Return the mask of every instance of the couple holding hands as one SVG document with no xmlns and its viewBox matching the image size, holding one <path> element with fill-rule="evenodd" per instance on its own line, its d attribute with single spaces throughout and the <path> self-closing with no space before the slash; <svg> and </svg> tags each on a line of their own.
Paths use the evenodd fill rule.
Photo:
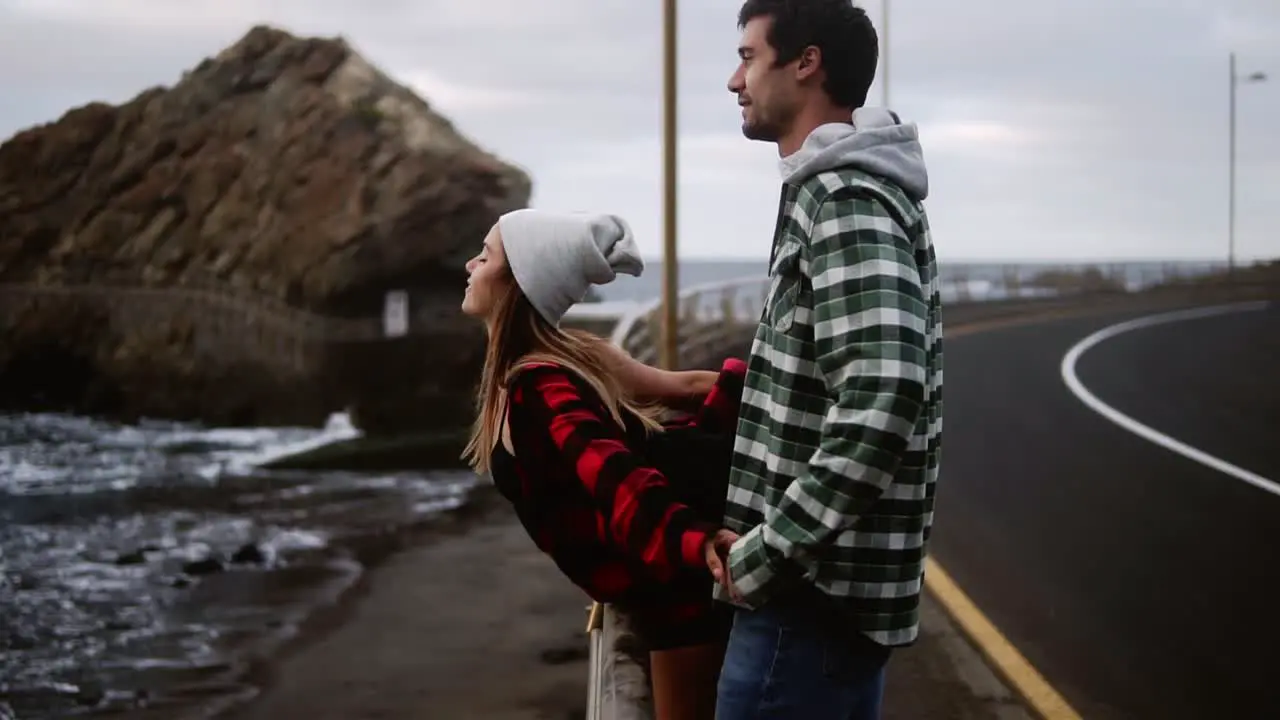
<svg viewBox="0 0 1280 720">
<path fill-rule="evenodd" d="M 617 216 L 518 210 L 501 216 L 467 266 L 469 278 L 462 310 L 486 324 L 488 345 L 467 459 L 477 471 L 490 475 L 538 547 L 588 596 L 626 611 L 651 652 L 651 675 L 658 718 L 858 720 L 879 718 L 889 653 L 916 640 L 925 555 L 932 523 L 941 438 L 942 329 L 935 257 L 923 202 L 929 187 L 916 127 L 885 109 L 863 107 L 878 61 L 877 34 L 865 12 L 847 0 L 747 0 L 739 12 L 739 63 L 728 85 L 741 107 L 744 136 L 778 145 L 783 186 L 769 269 L 770 287 L 748 360 L 727 359 L 719 372 L 659 370 L 637 362 L 604 339 L 559 327 L 562 316 L 589 288 L 644 269 L 629 225 Z"/>
</svg>

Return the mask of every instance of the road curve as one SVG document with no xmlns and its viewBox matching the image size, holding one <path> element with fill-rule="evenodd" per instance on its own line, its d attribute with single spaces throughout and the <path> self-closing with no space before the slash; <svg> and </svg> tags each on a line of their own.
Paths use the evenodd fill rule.
<svg viewBox="0 0 1280 720">
<path fill-rule="evenodd" d="M 1052 321 L 955 337 L 946 344 L 946 420 L 934 556 L 1010 641 L 1087 718 L 1280 718 L 1280 626 L 1271 592 L 1280 585 L 1280 497 L 1131 432 L 1087 406 L 1063 382 L 1062 360 L 1072 346 L 1098 330 L 1135 317 L 1131 314 Z M 1139 328 L 1104 339 L 1080 355 L 1073 370 L 1081 385 L 1106 405 L 1144 425 L 1257 476 L 1280 482 L 1280 308 L 1188 319 Z"/>
</svg>

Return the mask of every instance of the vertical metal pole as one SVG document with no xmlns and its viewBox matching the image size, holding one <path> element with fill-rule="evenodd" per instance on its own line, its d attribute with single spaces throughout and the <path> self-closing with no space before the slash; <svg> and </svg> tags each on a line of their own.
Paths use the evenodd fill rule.
<svg viewBox="0 0 1280 720">
<path fill-rule="evenodd" d="M 1228 232 L 1228 273 L 1234 272 L 1235 266 L 1235 235 L 1236 213 L 1236 94 L 1238 82 L 1238 77 L 1236 67 L 1236 55 L 1233 51 L 1229 57 L 1229 145 Z"/>
<path fill-rule="evenodd" d="M 604 680 L 602 669 L 604 663 L 603 652 L 603 605 L 594 602 L 591 607 L 586 629 L 588 637 L 588 696 L 585 720 L 603 720 L 603 695 L 601 691 Z"/>
<path fill-rule="evenodd" d="M 880 49 L 882 73 L 881 79 L 882 85 L 882 104 L 885 109 L 890 109 L 890 91 L 889 87 L 890 73 L 890 40 L 889 31 L 890 9 L 890 0 L 882 0 L 882 11 Z"/>
<path fill-rule="evenodd" d="M 663 0 L 663 188 L 664 237 L 663 270 L 662 335 L 660 349 L 660 363 L 666 369 L 676 369 L 678 365 L 678 298 L 679 286 L 677 244 L 677 0 Z"/>
</svg>

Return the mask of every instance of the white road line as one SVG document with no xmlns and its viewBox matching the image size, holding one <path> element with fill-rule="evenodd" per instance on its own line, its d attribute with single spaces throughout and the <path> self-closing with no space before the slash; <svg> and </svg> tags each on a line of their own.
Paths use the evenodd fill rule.
<svg viewBox="0 0 1280 720">
<path fill-rule="evenodd" d="M 1129 331 L 1169 323 L 1230 313 L 1262 310 L 1270 306 L 1267 301 L 1259 301 L 1182 310 L 1142 317 L 1116 324 L 1095 332 L 1074 345 L 1064 356 L 1061 363 L 1061 376 L 1068 389 L 1087 406 L 1105 418 L 1134 434 L 1210 468 L 1231 476 L 1274 495 L 1280 496 L 1280 484 L 1197 449 L 1137 421 L 1103 402 L 1083 385 L 1076 374 L 1076 364 L 1086 351 L 1104 341 Z"/>
</svg>

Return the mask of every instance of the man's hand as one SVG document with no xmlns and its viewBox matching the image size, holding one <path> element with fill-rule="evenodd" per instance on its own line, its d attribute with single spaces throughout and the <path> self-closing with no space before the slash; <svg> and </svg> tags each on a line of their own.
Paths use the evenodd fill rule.
<svg viewBox="0 0 1280 720">
<path fill-rule="evenodd" d="M 725 528 L 717 531 L 713 537 L 707 541 L 704 547 L 704 554 L 708 568 L 711 572 L 714 580 L 723 587 L 736 602 L 741 599 L 732 582 L 729 571 L 728 556 L 731 547 L 740 536 L 736 533 Z"/>
</svg>

